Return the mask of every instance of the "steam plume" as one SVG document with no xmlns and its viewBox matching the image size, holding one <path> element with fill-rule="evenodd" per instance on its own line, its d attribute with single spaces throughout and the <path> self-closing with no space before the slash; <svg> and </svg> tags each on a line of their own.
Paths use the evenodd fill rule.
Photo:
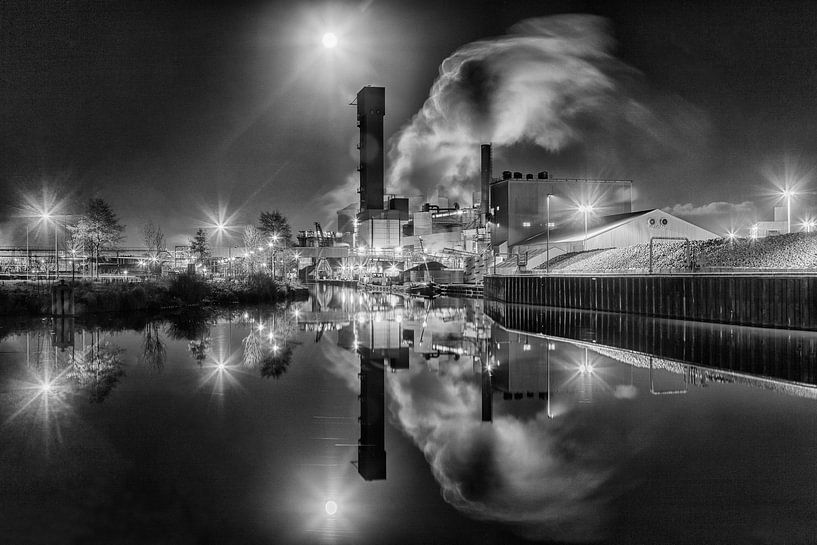
<svg viewBox="0 0 817 545">
<path fill-rule="evenodd" d="M 478 144 L 492 141 L 496 151 L 519 144 L 532 144 L 554 154 L 574 145 L 580 148 L 585 166 L 590 163 L 598 173 L 610 173 L 635 156 L 654 158 L 668 152 L 679 152 L 699 138 L 706 125 L 700 114 L 677 98 L 652 96 L 640 85 L 638 72 L 609 54 L 613 44 L 604 18 L 586 15 L 566 15 L 522 21 L 513 27 L 506 36 L 468 44 L 446 59 L 423 107 L 390 143 L 388 182 L 391 193 L 427 192 L 441 183 L 449 187 L 449 195 L 462 198 L 474 191 L 479 159 Z"/>
</svg>

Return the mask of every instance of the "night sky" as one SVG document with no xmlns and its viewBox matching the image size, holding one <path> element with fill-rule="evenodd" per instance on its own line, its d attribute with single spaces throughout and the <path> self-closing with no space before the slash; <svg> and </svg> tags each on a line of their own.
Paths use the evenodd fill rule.
<svg viewBox="0 0 817 545">
<path fill-rule="evenodd" d="M 63 2 L 7 0 L 0 8 L 0 244 L 24 243 L 26 202 L 59 204 L 61 213 L 76 213 L 91 195 L 107 200 L 127 226 L 128 244 L 141 245 L 139 230 L 147 220 L 161 225 L 172 243 L 183 243 L 197 228 L 225 220 L 232 225 L 255 223 L 261 210 L 281 209 L 296 230 L 311 227 L 314 220 L 333 227 L 337 208 L 356 201 L 357 134 L 354 109 L 348 105 L 364 84 L 386 86 L 386 135 L 397 136 L 424 104 L 446 58 L 475 40 L 500 40 L 520 21 L 563 14 L 592 14 L 600 17 L 544 20 L 516 29 L 567 29 L 564 39 L 583 48 L 579 54 L 610 79 L 601 104 L 581 106 L 587 83 L 557 81 L 560 113 L 579 104 L 579 113 L 568 118 L 567 138 L 555 143 L 549 117 L 537 135 L 526 134 L 507 145 L 495 145 L 495 176 L 500 170 L 549 171 L 555 177 L 596 177 L 633 180 L 636 209 L 662 207 L 721 232 L 755 220 L 772 219 L 775 186 L 797 185 L 797 221 L 811 208 L 817 137 L 817 5 L 812 2 L 596 2 L 404 2 L 393 0 L 362 2 Z M 467 89 L 464 125 L 452 128 L 413 152 L 415 159 L 406 163 L 393 138 L 386 166 L 403 165 L 390 178 L 386 193 L 431 192 L 437 185 L 456 186 L 458 198 L 478 189 L 473 169 L 482 139 L 497 141 L 498 99 L 523 117 L 543 95 L 499 96 L 503 74 L 522 74 L 545 55 L 545 75 L 562 59 L 544 51 L 517 51 L 471 63 L 457 90 Z M 427 149 L 471 149 L 474 157 L 445 158 L 456 172 L 429 158 Z M 338 34 L 338 48 L 325 49 L 320 40 L 327 30 Z M 448 146 L 444 135 L 457 133 L 457 145 Z"/>
</svg>

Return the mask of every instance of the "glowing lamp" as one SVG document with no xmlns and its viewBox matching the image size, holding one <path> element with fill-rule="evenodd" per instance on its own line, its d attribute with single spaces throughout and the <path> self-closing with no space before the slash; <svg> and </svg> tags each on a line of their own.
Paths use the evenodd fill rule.
<svg viewBox="0 0 817 545">
<path fill-rule="evenodd" d="M 331 49 L 337 46 L 338 41 L 337 37 L 334 33 L 328 32 L 323 35 L 322 39 L 322 43 L 326 49 Z"/>
</svg>

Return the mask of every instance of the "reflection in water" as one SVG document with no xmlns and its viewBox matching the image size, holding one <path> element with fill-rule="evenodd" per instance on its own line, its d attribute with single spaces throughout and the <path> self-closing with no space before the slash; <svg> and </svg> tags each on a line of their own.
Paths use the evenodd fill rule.
<svg viewBox="0 0 817 545">
<path fill-rule="evenodd" d="M 294 349 L 291 344 L 285 344 L 282 346 L 275 345 L 270 348 L 268 353 L 260 358 L 260 372 L 262 377 L 278 379 L 287 371 L 291 363 Z"/>
<path fill-rule="evenodd" d="M 13 426 L 17 432 L 27 428 L 29 437 L 41 437 L 45 454 L 49 455 L 52 444 L 62 444 L 66 438 L 62 430 L 71 417 L 74 400 L 84 394 L 91 403 L 101 403 L 109 396 L 124 374 L 122 358 L 123 349 L 104 337 L 100 330 L 83 331 L 76 336 L 73 319 L 43 320 L 39 328 L 27 331 L 24 338 L 25 366 L 25 379 L 9 382 L 10 390 L 3 400 L 13 400 L 7 417 L 3 422 L 3 426 Z"/>
<path fill-rule="evenodd" d="M 143 342 L 142 361 L 151 368 L 159 372 L 164 368 L 166 357 L 166 349 L 165 344 L 160 335 L 161 327 L 161 323 L 157 321 L 146 323 L 143 332 Z"/>
<path fill-rule="evenodd" d="M 79 422 L 123 451 L 157 462 L 145 479 L 182 484 L 184 502 L 200 482 L 222 491 L 242 491 L 214 503 L 236 505 L 231 517 L 257 499 L 301 504 L 310 515 L 291 524 L 309 530 L 307 540 L 345 541 L 361 528 L 399 528 L 392 514 L 414 503 L 427 526 L 471 527 L 471 520 L 429 505 L 426 489 L 472 519 L 501 522 L 525 537 L 570 542 L 608 538 L 612 542 L 636 542 L 642 529 L 669 526 L 669 533 L 695 525 L 712 529 L 725 520 L 712 542 L 750 519 L 752 498 L 763 497 L 763 505 L 799 505 L 809 494 L 806 460 L 817 448 L 808 423 L 816 396 L 814 364 L 817 334 L 637 320 L 633 318 L 489 305 L 486 317 L 479 301 L 405 299 L 393 295 L 322 289 L 305 305 L 295 309 L 258 308 L 199 319 L 149 323 L 120 342 L 135 352 L 131 357 L 100 330 L 51 321 L 12 340 L 25 349 L 3 391 L 4 427 L 13 445 L 43 429 L 46 445 L 73 440 Z M 168 436 L 167 452 L 156 453 L 150 440 L 94 425 L 92 420 L 117 410 L 141 415 L 118 413 L 129 425 Z M 173 406 L 186 415 L 157 428 L 155 416 Z M 780 451 L 784 464 L 763 460 L 764 441 Z M 193 339 L 202 367 L 193 365 L 186 354 Z M 122 402 L 94 408 L 84 400 L 100 402 L 113 396 Z M 789 422 L 795 420 L 771 442 L 769 429 Z M 409 439 L 424 456 L 409 456 L 404 447 Z M 428 464 L 436 482 L 415 477 Z M 404 504 L 375 506 L 396 493 Z M 306 465 L 304 483 L 289 474 Z M 145 395 L 156 396 L 132 412 L 128 403 L 144 402 Z M 133 380 L 132 388 L 115 388 L 120 380 Z M 813 522 L 805 515 L 802 530 L 813 530 Z M 263 496 L 251 496 L 251 487 L 264 489 Z M 193 451 L 202 460 L 187 464 Z M 151 511 L 139 501 L 132 509 Z M 788 397 L 763 395 L 769 389 Z M 684 523 L 671 522 L 682 511 Z M 763 420 L 769 408 L 776 418 Z M 169 478 L 163 467 L 178 472 Z"/>
<path fill-rule="evenodd" d="M 4 401 L 11 400 L 11 406 L 5 411 L 8 415 L 3 422 L 4 432 L 12 424 L 29 430 L 29 437 L 40 437 L 47 455 L 53 442 L 61 443 L 63 439 L 62 426 L 69 407 L 68 403 L 73 389 L 66 376 L 70 369 L 69 363 L 70 353 L 61 350 L 54 342 L 56 336 L 47 334 L 44 326 L 34 331 L 27 331 L 25 335 L 25 379 L 11 384 L 11 397 L 3 396 Z M 41 434 L 31 433 L 39 430 Z"/>
<path fill-rule="evenodd" d="M 474 517 L 510 523 L 528 537 L 545 537 L 576 540 L 598 538 L 610 515 L 606 505 L 623 490 L 614 480 L 614 459 L 624 460 L 636 447 L 625 437 L 619 437 L 613 416 L 595 415 L 597 419 L 610 424 L 608 428 L 590 433 L 589 424 L 584 418 L 566 418 L 556 421 L 548 420 L 544 401 L 538 397 L 539 384 L 546 384 L 546 373 L 526 365 L 525 374 L 538 380 L 530 384 L 520 382 L 526 379 L 508 371 L 503 361 L 496 361 L 495 367 L 475 373 L 472 366 L 450 362 L 434 376 L 420 369 L 393 376 L 388 391 L 394 402 L 392 410 L 402 429 L 412 437 L 425 454 L 446 498 L 452 505 Z M 500 392 L 509 403 L 534 402 L 534 407 L 524 406 L 518 415 L 513 407 L 504 407 L 500 415 L 483 404 L 487 399 L 493 408 L 493 392 Z M 485 391 L 489 383 L 492 392 Z"/>
<path fill-rule="evenodd" d="M 197 362 L 201 366 L 207 357 L 210 347 L 211 339 L 208 335 L 204 335 L 200 338 L 195 340 L 188 341 L 188 349 L 192 356 Z"/>
<path fill-rule="evenodd" d="M 210 327 L 215 318 L 215 311 L 198 308 L 187 308 L 182 311 L 170 316 L 168 321 L 167 332 L 171 338 L 188 340 L 188 351 L 198 364 L 202 365 L 206 359 L 211 346 Z"/>
<path fill-rule="evenodd" d="M 373 351 L 371 347 L 360 347 L 359 351 L 360 357 L 360 436 L 358 444 L 357 470 L 366 481 L 386 479 L 385 422 L 385 399 L 384 395 L 385 375 L 385 359 L 373 357 Z"/>
<path fill-rule="evenodd" d="M 110 341 L 101 338 L 101 332 L 97 330 L 90 333 L 91 343 L 74 353 L 68 377 L 81 387 L 86 388 L 89 393 L 89 398 L 92 403 L 100 403 L 106 399 L 124 374 L 122 358 L 123 349 Z"/>
<path fill-rule="evenodd" d="M 295 349 L 299 343 L 293 339 L 297 331 L 297 314 L 281 310 L 265 314 L 259 313 L 257 318 L 244 312 L 244 319 L 248 324 L 248 333 L 242 340 L 243 351 L 242 363 L 247 369 L 259 369 L 261 377 L 279 379 L 286 373 L 292 361 Z"/>
<path fill-rule="evenodd" d="M 194 307 L 185 309 L 168 317 L 167 333 L 172 339 L 195 341 L 209 335 L 209 326 L 214 317 L 214 312 L 203 309 Z"/>
<path fill-rule="evenodd" d="M 386 478 L 380 407 L 388 405 L 394 423 L 415 442 L 426 457 L 447 501 L 472 517 L 509 523 L 528 538 L 580 541 L 607 537 L 617 516 L 615 502 L 642 484 L 640 474 L 625 471 L 647 446 L 661 443 L 649 419 L 629 419 L 629 404 L 645 391 L 654 396 L 682 396 L 692 385 L 703 387 L 713 382 L 749 385 L 814 398 L 813 365 L 817 336 L 730 328 L 726 333 L 713 324 L 626 324 L 620 315 L 608 323 L 598 317 L 577 318 L 563 311 L 533 318 L 535 334 L 506 330 L 481 313 L 478 302 L 437 300 L 434 304 L 388 299 L 394 296 L 332 293 L 301 326 L 337 332 L 338 346 L 325 349 L 330 360 L 341 361 L 335 348 L 357 351 L 359 358 L 359 387 L 361 432 L 358 468 L 364 479 Z M 617 347 L 629 340 L 642 350 L 648 348 L 662 354 L 678 348 L 677 356 L 696 357 L 693 364 Z M 715 368 L 717 362 L 742 369 L 769 370 L 786 380 Z M 730 350 L 739 354 L 758 349 L 766 359 L 741 362 Z M 635 384 L 635 373 L 647 371 L 647 388 Z M 488 308 L 500 320 L 512 311 Z M 340 376 L 350 376 L 345 362 L 335 369 Z M 682 382 L 674 382 L 659 371 L 679 376 Z M 382 398 L 378 387 L 383 379 L 385 387 Z M 560 336 L 540 335 L 555 330 Z M 706 360 L 708 368 L 696 364 Z M 790 381 L 794 370 L 798 381 Z"/>
<path fill-rule="evenodd" d="M 765 329 L 709 323 L 702 323 L 646 318 L 635 315 L 587 312 L 520 305 L 507 305 L 490 301 L 486 310 L 498 323 L 512 330 L 536 332 L 540 335 L 573 343 L 594 352 L 640 368 L 660 368 L 682 376 L 687 383 L 703 386 L 712 381 L 745 384 L 803 397 L 815 398 L 817 375 L 817 334 L 805 331 Z"/>
<path fill-rule="evenodd" d="M 243 349 L 243 355 L 242 362 L 244 366 L 250 369 L 254 369 L 258 367 L 263 355 L 261 336 L 251 329 L 246 337 L 244 337 L 242 341 Z"/>
</svg>

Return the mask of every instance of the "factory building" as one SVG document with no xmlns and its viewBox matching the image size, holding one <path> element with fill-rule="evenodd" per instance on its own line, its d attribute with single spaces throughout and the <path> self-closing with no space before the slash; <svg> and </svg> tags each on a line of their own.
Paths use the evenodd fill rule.
<svg viewBox="0 0 817 545">
<path fill-rule="evenodd" d="M 637 244 L 648 242 L 653 238 L 700 240 L 719 238 L 717 234 L 660 210 L 649 210 L 605 216 L 588 217 L 587 230 L 570 222 L 563 227 L 550 230 L 549 240 L 550 254 L 551 258 L 564 253 L 631 246 Z M 546 231 L 521 241 L 514 247 L 517 253 L 537 254 L 537 250 L 541 250 L 539 259 L 527 263 L 528 268 L 533 268 L 546 260 L 547 255 L 548 237 Z"/>
<path fill-rule="evenodd" d="M 540 172 L 536 175 L 505 171 L 500 179 L 493 182 L 490 187 L 490 207 L 492 219 L 491 242 L 496 251 L 506 255 L 511 248 L 523 241 L 546 231 L 546 223 L 549 217 L 551 230 L 583 225 L 583 216 L 576 212 L 580 206 L 591 205 L 596 215 L 612 215 L 630 213 L 632 209 L 631 181 L 619 180 L 566 179 L 550 178 L 547 172 Z"/>
</svg>

